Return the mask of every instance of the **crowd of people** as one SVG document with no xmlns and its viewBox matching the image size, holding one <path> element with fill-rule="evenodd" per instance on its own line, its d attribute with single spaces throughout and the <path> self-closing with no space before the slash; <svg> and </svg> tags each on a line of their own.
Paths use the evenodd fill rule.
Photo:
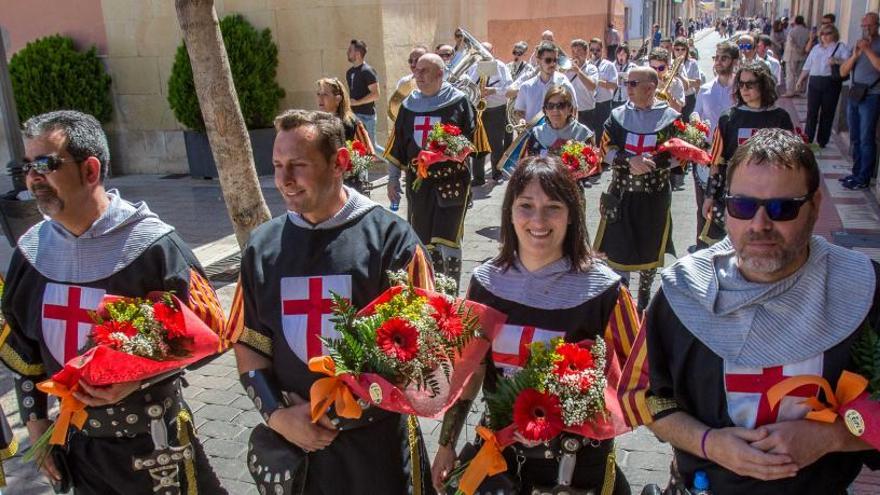
<svg viewBox="0 0 880 495">
<path fill-rule="evenodd" d="M 792 95 L 808 80 L 808 139 L 827 146 L 840 78 L 849 76 L 863 94 L 850 90 L 849 119 L 855 165 L 847 187 L 867 185 L 876 157 L 874 134 L 880 98 L 880 42 L 877 13 L 862 19 L 863 35 L 849 47 L 839 41 L 833 17 L 812 37 L 797 17 L 782 49 L 774 39 L 775 21 L 732 19 L 716 22 L 717 29 L 756 29 L 716 45 L 712 74 L 701 74 L 692 35 L 710 19 L 679 21 L 671 38 L 655 30 L 641 51 L 627 45 L 612 23 L 602 37 L 571 40 L 564 52 L 550 30 L 534 48 L 516 42 L 507 65 L 495 58 L 495 48 L 458 29 L 453 44 L 414 45 L 407 58 L 411 73 L 399 79 L 393 127 L 384 149 L 375 143 L 378 78 L 362 40 L 350 41 L 346 79 L 322 78 L 316 82 L 317 110 L 285 110 L 275 120 L 274 181 L 288 212 L 255 229 L 242 253 L 240 276 L 230 312 L 224 313 L 196 258 L 177 233 L 141 203 L 131 203 L 104 186 L 110 160 L 106 136 L 94 117 L 75 111 L 52 111 L 24 122 L 26 181 L 46 219 L 22 237 L 8 270 L 1 306 L 7 322 L 0 345 L 0 360 L 14 372 L 19 411 L 33 443 L 50 427 L 46 393 L 35 385 L 59 370 L 85 342 L 89 327 L 83 318 L 108 294 L 134 297 L 170 290 L 234 348 L 242 386 L 265 422 L 254 427 L 247 464 L 261 493 L 367 494 L 444 493 L 444 484 L 466 451 L 456 444 L 474 400 L 525 364 L 530 343 L 604 339 L 621 368 L 616 399 L 629 427 L 645 425 L 675 450 L 666 494 L 686 494 L 698 477 L 708 478 L 713 494 L 844 494 L 863 466 L 880 467 L 878 453 L 839 419 L 825 424 L 804 419 L 810 408 L 796 399 L 768 406 L 767 390 L 791 375 L 820 375 L 832 383 L 853 366 L 853 343 L 880 323 L 877 265 L 860 253 L 832 245 L 813 233 L 823 199 L 816 156 L 777 102 L 781 86 Z M 431 287 L 434 274 L 462 278 L 462 236 L 472 188 L 484 185 L 487 166 L 494 182 L 507 182 L 500 214 L 499 254 L 478 266 L 466 284 L 467 298 L 506 314 L 506 322 L 459 400 L 446 412 L 434 461 L 430 462 L 417 421 L 373 406 L 358 419 L 326 416 L 314 422 L 309 396 L 318 377 L 308 363 L 325 352 L 319 337 L 333 335 L 330 298 L 341 296 L 360 309 L 391 286 L 390 271 L 404 270 L 415 287 Z M 77 494 L 224 493 L 199 442 L 177 375 L 96 388 L 85 384 L 72 392 L 88 416 L 39 467 L 55 485 L 72 485 Z M 632 493 L 616 459 L 613 439 L 598 441 L 565 433 L 550 443 L 533 442 L 521 436 L 502 453 L 506 463 L 482 483 L 479 493 Z M 673 247 L 671 199 L 690 163 L 658 149 L 690 119 L 705 126 L 709 164 L 693 166 L 698 224 L 693 250 L 660 273 L 660 291 L 652 295 L 652 284 Z M 407 197 L 406 220 L 370 200 L 368 176 L 350 174 L 355 140 L 390 164 L 387 194 L 392 205 Z M 560 149 L 573 143 L 596 148 L 598 164 L 578 175 L 560 158 Z M 473 156 L 459 160 L 431 143 L 436 128 L 471 141 Z M 605 172 L 612 179 L 597 208 L 586 205 L 584 190 Z M 585 215 L 599 213 L 600 225 L 591 243 Z M 493 59 L 466 66 L 470 50 Z M 631 273 L 639 273 L 635 302 L 630 294 Z M 443 157 L 425 166 L 425 150 Z M 477 85 L 477 103 L 463 88 Z M 819 397 L 816 387 L 798 395 Z"/>
</svg>

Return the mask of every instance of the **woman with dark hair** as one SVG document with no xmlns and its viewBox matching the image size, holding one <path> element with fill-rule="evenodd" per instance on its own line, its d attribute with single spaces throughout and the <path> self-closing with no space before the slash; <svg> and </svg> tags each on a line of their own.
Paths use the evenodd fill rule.
<svg viewBox="0 0 880 495">
<path fill-rule="evenodd" d="M 486 394 L 495 391 L 499 379 L 520 370 L 527 362 L 529 344 L 561 337 L 568 342 L 603 338 L 620 363 L 624 363 L 638 326 L 633 302 L 619 276 L 594 256 L 589 246 L 584 209 L 577 186 L 558 158 L 550 156 L 525 158 L 516 168 L 509 181 L 503 202 L 500 234 L 501 252 L 493 259 L 476 268 L 470 282 L 468 298 L 507 314 L 507 321 L 486 357 L 485 366 L 473 379 L 461 398 L 445 416 L 432 472 L 435 484 L 439 489 L 456 459 L 455 444 L 460 429 L 480 386 Z M 594 441 L 565 432 L 548 443 L 534 444 L 516 433 L 517 442 L 503 451 L 508 467 L 506 472 L 486 479 L 478 492 L 501 493 L 550 493 L 567 483 L 578 492 L 630 494 L 629 484 L 614 460 L 614 440 Z M 559 479 L 562 442 L 577 446 L 575 465 L 570 479 Z"/>
<path fill-rule="evenodd" d="M 614 93 L 612 100 L 612 109 L 624 104 L 628 101 L 628 97 L 625 84 L 629 70 L 636 65 L 630 61 L 630 54 L 629 47 L 625 42 L 617 48 L 616 55 L 615 67 L 618 73 L 618 86 Z"/>
<path fill-rule="evenodd" d="M 323 78 L 316 81 L 317 90 L 316 97 L 318 109 L 336 115 L 342 122 L 345 133 L 345 141 L 351 141 L 357 139 L 364 144 L 370 155 L 374 154 L 374 148 L 365 127 L 355 116 L 351 108 L 350 99 L 345 85 L 336 78 Z M 358 177 L 347 175 L 344 181 L 345 185 L 353 188 L 362 194 L 369 196 L 368 181 L 366 174 Z"/>
<path fill-rule="evenodd" d="M 754 61 L 741 66 L 737 72 L 734 81 L 734 97 L 736 105 L 722 114 L 715 129 L 711 153 L 713 159 L 702 211 L 707 220 L 699 237 L 699 247 L 706 247 L 719 241 L 726 236 L 724 221 L 724 201 L 727 161 L 732 157 L 737 148 L 760 129 L 767 128 L 779 128 L 794 131 L 793 123 L 787 111 L 774 105 L 777 99 L 776 81 L 767 65 L 760 61 Z"/>
<path fill-rule="evenodd" d="M 594 144 L 594 132 L 578 121 L 576 109 L 571 94 L 568 89 L 562 86 L 553 86 L 545 93 L 542 109 L 546 118 L 543 123 L 535 126 L 531 129 L 523 149 L 522 156 L 546 156 L 550 153 L 557 154 L 559 149 L 569 140 L 580 141 L 590 145 Z"/>
</svg>

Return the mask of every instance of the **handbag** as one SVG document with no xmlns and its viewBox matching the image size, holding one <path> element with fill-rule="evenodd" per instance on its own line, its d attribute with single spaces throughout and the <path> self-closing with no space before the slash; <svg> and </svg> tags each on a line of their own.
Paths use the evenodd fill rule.
<svg viewBox="0 0 880 495">
<path fill-rule="evenodd" d="M 840 64 L 832 63 L 834 64 L 830 64 L 831 76 L 831 80 L 836 83 L 840 84 L 850 79 L 850 74 L 847 74 L 847 76 L 841 76 L 840 71 Z M 835 48 L 831 55 L 832 59 L 839 48 L 840 43 L 838 43 Z"/>
<path fill-rule="evenodd" d="M 247 457 L 247 464 L 249 471 L 261 493 L 284 495 L 304 495 L 308 468 L 308 455 L 299 447 L 289 442 L 283 437 L 264 424 L 259 424 L 251 432 Z"/>
<path fill-rule="evenodd" d="M 848 92 L 848 96 L 851 101 L 858 103 L 862 102 L 866 98 L 868 91 L 878 84 L 880 81 L 879 77 L 873 84 L 869 85 L 864 84 L 853 81 L 851 86 Z M 855 71 L 855 63 L 852 70 Z"/>
</svg>

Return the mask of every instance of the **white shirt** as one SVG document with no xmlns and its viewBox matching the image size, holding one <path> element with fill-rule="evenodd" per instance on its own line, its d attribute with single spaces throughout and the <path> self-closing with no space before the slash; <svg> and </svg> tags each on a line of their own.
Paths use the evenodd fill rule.
<svg viewBox="0 0 880 495">
<path fill-rule="evenodd" d="M 710 82 L 702 85 L 698 94 L 694 112 L 698 115 L 701 120 L 708 122 L 710 129 L 707 140 L 711 140 L 714 135 L 715 127 L 721 114 L 734 105 L 733 96 L 733 86 L 731 77 L 731 85 L 728 87 L 721 85 L 716 78 Z"/>
<path fill-rule="evenodd" d="M 506 64 L 495 58 L 496 72 L 488 78 L 486 88 L 494 88 L 495 92 L 490 94 L 486 98 L 486 102 L 487 108 L 495 108 L 507 104 L 507 98 L 505 94 L 508 88 L 513 82 Z M 472 81 L 479 84 L 479 77 L 478 73 L 479 63 L 475 63 L 467 72 L 467 77 Z"/>
<path fill-rule="evenodd" d="M 542 111 L 544 97 L 546 93 L 552 85 L 560 85 L 565 87 L 569 91 L 572 96 L 575 107 L 577 107 L 577 99 L 575 91 L 571 83 L 565 75 L 556 70 L 550 80 L 545 83 L 539 75 L 526 81 L 519 87 L 519 91 L 515 103 L 515 110 L 524 112 L 526 121 L 530 122 L 538 113 Z"/>
<path fill-rule="evenodd" d="M 574 70 L 566 73 L 574 89 L 578 104 L 576 110 L 581 111 L 591 110 L 595 108 L 595 95 L 596 91 L 588 89 Z M 598 81 L 598 69 L 591 62 L 587 62 L 580 68 L 595 85 Z"/>
<path fill-rule="evenodd" d="M 623 102 L 628 101 L 628 94 L 624 83 L 627 79 L 629 70 L 638 66 L 632 62 L 627 62 L 627 64 L 622 67 L 615 63 L 615 67 L 618 72 L 618 89 L 615 94 L 613 101 L 618 102 Z"/>
<path fill-rule="evenodd" d="M 846 59 L 851 56 L 851 52 L 847 46 L 843 43 L 836 43 L 825 47 L 820 44 L 813 47 L 807 57 L 802 70 L 808 72 L 810 76 L 831 76 L 831 71 L 829 60 L 834 52 L 834 58 L 842 59 Z"/>
<path fill-rule="evenodd" d="M 781 75 L 782 74 L 781 63 L 768 52 L 766 58 L 762 58 L 758 57 L 758 61 L 759 60 L 769 67 L 771 73 L 776 80 L 778 86 L 782 82 Z"/>
<path fill-rule="evenodd" d="M 600 82 L 604 82 L 617 83 L 618 79 L 618 74 L 614 63 L 606 59 L 602 59 L 597 66 Z M 596 95 L 595 99 L 597 103 L 601 103 L 609 101 L 613 98 L 613 90 L 612 90 L 599 86 L 596 91 Z"/>
<path fill-rule="evenodd" d="M 690 80 L 701 80 L 701 72 L 698 65 L 697 61 L 689 58 L 684 65 L 684 69 L 683 73 L 685 77 Z M 687 88 L 685 92 L 686 95 L 691 95 L 695 94 L 697 90 L 692 88 Z"/>
</svg>

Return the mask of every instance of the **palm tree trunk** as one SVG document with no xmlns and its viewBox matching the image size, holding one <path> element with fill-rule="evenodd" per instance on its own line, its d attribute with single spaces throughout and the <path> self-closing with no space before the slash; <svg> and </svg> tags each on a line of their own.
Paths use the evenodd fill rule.
<svg viewBox="0 0 880 495">
<path fill-rule="evenodd" d="M 261 191 L 254 163 L 252 149 L 243 117 L 240 110 L 227 55 L 221 34 L 213 0 L 175 0 L 178 19 L 191 62 L 197 96 L 203 116 L 209 141 L 218 170 L 221 189 L 239 246 L 244 246 L 254 228 L 270 219 L 270 213 Z"/>
</svg>

